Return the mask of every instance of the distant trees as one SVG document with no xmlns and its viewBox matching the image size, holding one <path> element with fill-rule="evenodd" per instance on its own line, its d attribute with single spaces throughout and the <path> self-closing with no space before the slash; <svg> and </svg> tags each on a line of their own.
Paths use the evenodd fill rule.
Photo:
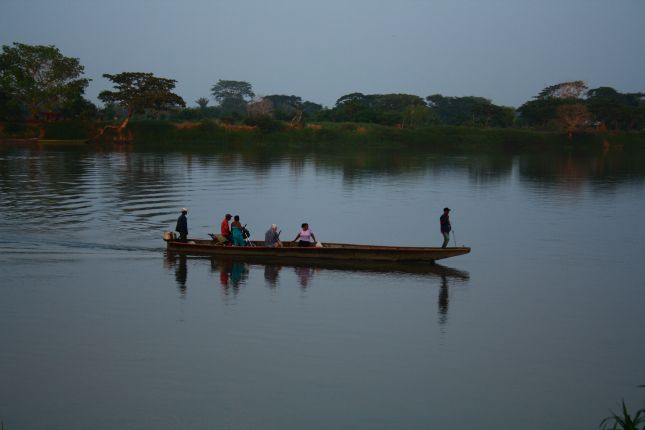
<svg viewBox="0 0 645 430">
<path fill-rule="evenodd" d="M 209 101 L 207 98 L 203 97 L 199 98 L 194 102 L 196 102 L 200 109 L 206 109 L 209 102 Z"/>
<path fill-rule="evenodd" d="M 347 94 L 339 98 L 336 102 L 335 107 L 322 115 L 327 119 L 339 121 L 377 123 L 378 124 L 404 126 L 406 118 L 409 118 L 412 111 L 417 112 L 422 112 L 427 107 L 423 99 L 419 96 L 407 94 L 374 94 L 368 95 L 358 92 Z M 416 115 L 420 118 L 426 118 L 426 115 Z M 418 108 L 416 111 L 412 108 Z"/>
<path fill-rule="evenodd" d="M 236 114 L 240 116 L 246 112 L 246 106 L 255 96 L 250 83 L 244 81 L 226 80 L 220 80 L 210 89 L 213 97 L 219 104 L 222 111 L 226 114 Z"/>
<path fill-rule="evenodd" d="M 273 117 L 273 111 L 274 109 L 273 104 L 270 100 L 265 97 L 256 99 L 247 104 L 247 112 L 250 117 Z"/>
<path fill-rule="evenodd" d="M 581 98 L 584 95 L 588 88 L 585 82 L 580 80 L 575 81 L 569 81 L 546 87 L 540 92 L 536 98 L 541 99 L 577 100 Z"/>
<path fill-rule="evenodd" d="M 588 91 L 586 102 L 587 107 L 594 120 L 602 124 L 605 128 L 616 130 L 622 130 L 633 129 L 637 130 L 645 128 L 645 93 L 621 93 L 610 87 L 599 87 Z"/>
<path fill-rule="evenodd" d="M 176 80 L 157 77 L 151 73 L 133 72 L 125 72 L 114 75 L 106 74 L 102 76 L 113 82 L 115 87 L 114 91 L 102 91 L 97 98 L 107 104 L 114 104 L 122 107 L 126 110 L 127 114 L 123 121 L 117 126 L 104 127 L 100 134 L 104 133 L 107 128 L 115 128 L 119 139 L 123 139 L 122 133 L 132 116 L 137 113 L 142 113 L 147 110 L 158 111 L 174 109 L 179 106 L 185 106 L 184 100 L 173 91 L 176 84 Z"/>
<path fill-rule="evenodd" d="M 289 121 L 293 127 L 308 121 L 325 121 L 371 123 L 404 128 L 412 128 L 438 124 L 479 127 L 508 127 L 513 125 L 557 129 L 570 134 L 592 130 L 645 130 L 645 92 L 622 93 L 611 87 L 604 86 L 591 89 L 581 80 L 566 81 L 545 87 L 534 97 L 516 109 L 494 104 L 490 99 L 474 96 L 456 97 L 433 94 L 423 98 L 416 95 L 403 93 L 371 94 L 352 92 L 339 97 L 330 109 L 293 95 L 275 94 L 257 98 L 250 82 L 220 79 L 209 89 L 217 105 L 209 106 L 209 98 L 201 97 L 196 100 L 197 107 L 185 108 L 184 100 L 174 92 L 176 80 L 157 77 L 150 73 L 129 72 L 102 75 L 114 83 L 114 89 L 101 92 L 98 97 L 105 105 L 100 110 L 83 96 L 90 80 L 83 77 L 84 69 L 77 58 L 66 57 L 54 46 L 14 44 L 2 46 L 0 54 L 0 121 L 21 121 L 26 118 L 36 121 L 70 118 L 113 120 L 119 117 L 123 119 L 119 125 L 106 127 L 115 129 L 119 138 L 132 117 L 138 114 L 152 115 L 157 119 L 162 112 L 177 121 L 194 121 L 216 118 L 222 121 L 244 122 L 265 130 L 277 130 Z"/>
<path fill-rule="evenodd" d="M 589 90 L 586 84 L 582 81 L 569 81 L 546 87 L 532 100 L 525 103 L 517 109 L 521 121 L 524 125 L 544 127 L 553 126 L 570 134 L 583 128 L 600 127 L 617 130 L 635 129 L 639 130 L 645 128 L 645 93 L 621 93 L 610 87 L 601 87 Z"/>
<path fill-rule="evenodd" d="M 30 45 L 13 42 L 13 46 L 3 45 L 0 57 L 0 90 L 1 96 L 5 101 L 2 111 L 17 113 L 24 109 L 32 119 L 36 120 L 55 113 L 62 115 L 64 111 L 70 115 L 78 114 L 85 110 L 95 110 L 94 106 L 82 97 L 90 80 L 82 77 L 84 69 L 77 58 L 66 57 L 54 46 Z"/>
<path fill-rule="evenodd" d="M 307 101 L 303 101 L 301 97 L 293 95 L 269 95 L 264 97 L 264 99 L 271 101 L 274 111 L 274 115 L 276 119 L 290 122 L 294 125 L 298 125 L 304 120 L 315 118 L 318 112 L 322 111 L 323 106 L 319 104 Z"/>
<path fill-rule="evenodd" d="M 435 94 L 427 97 L 428 105 L 440 122 L 451 125 L 456 125 L 508 127 L 514 123 L 515 109 L 496 105 L 486 98 L 470 96 L 460 97 L 446 97 L 439 94 Z"/>
</svg>

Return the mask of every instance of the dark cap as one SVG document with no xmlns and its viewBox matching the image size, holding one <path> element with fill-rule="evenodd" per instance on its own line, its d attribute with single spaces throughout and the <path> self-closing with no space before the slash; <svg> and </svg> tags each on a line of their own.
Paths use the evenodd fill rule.
<svg viewBox="0 0 645 430">
<path fill-rule="evenodd" d="M 446 207 L 445 206 L 444 211 L 450 211 L 451 209 Z"/>
<path fill-rule="evenodd" d="M 227 213 L 225 216 L 225 218 L 229 219 L 232 218 L 232 215 Z"/>
</svg>

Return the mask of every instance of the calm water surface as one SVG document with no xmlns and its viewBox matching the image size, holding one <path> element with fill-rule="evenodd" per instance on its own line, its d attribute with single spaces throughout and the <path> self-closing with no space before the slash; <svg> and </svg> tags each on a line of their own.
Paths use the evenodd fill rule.
<svg viewBox="0 0 645 430">
<path fill-rule="evenodd" d="M 7 429 L 338 429 L 518 428 L 594 429 L 623 398 L 634 407 L 645 397 L 645 353 L 645 151 L 619 147 L 596 151 L 574 148 L 551 151 L 418 152 L 371 149 L 342 152 L 291 153 L 262 150 L 177 152 L 16 146 L 0 148 L 0 418 Z M 279 224 L 284 239 L 292 239 L 305 220 L 321 241 L 400 245 L 440 245 L 439 220 L 443 206 L 450 206 L 456 244 L 472 246 L 473 252 L 424 271 L 250 264 L 165 254 L 161 231 L 172 229 L 182 206 L 188 207 L 190 236 L 203 237 L 216 230 L 224 213 L 239 214 L 256 239 L 273 223 Z"/>
</svg>

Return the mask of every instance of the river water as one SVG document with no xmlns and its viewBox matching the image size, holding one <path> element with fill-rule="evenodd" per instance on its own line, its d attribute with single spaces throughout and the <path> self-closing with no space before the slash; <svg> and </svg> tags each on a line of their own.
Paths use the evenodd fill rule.
<svg viewBox="0 0 645 430">
<path fill-rule="evenodd" d="M 635 409 L 645 394 L 645 319 L 645 150 L 608 144 L 605 148 L 462 150 L 391 150 L 380 148 L 302 151 L 242 147 L 234 150 L 177 150 L 117 148 L 5 146 L 0 149 L 0 419 L 6 429 L 308 429 L 549 428 L 592 429 L 624 400 Z M 301 222 L 308 222 L 319 240 L 323 242 L 438 246 L 441 242 L 438 219 L 444 206 L 452 208 L 453 244 L 472 246 L 472 252 L 422 271 L 253 264 L 165 254 L 162 231 L 173 229 L 180 207 L 187 207 L 191 238 L 216 231 L 225 212 L 239 215 L 257 240 L 276 222 L 285 240 L 293 239 Z"/>
</svg>

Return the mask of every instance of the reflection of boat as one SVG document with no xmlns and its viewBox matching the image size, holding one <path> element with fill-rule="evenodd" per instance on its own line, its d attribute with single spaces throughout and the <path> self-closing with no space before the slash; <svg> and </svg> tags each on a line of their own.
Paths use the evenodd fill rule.
<svg viewBox="0 0 645 430">
<path fill-rule="evenodd" d="M 442 248 L 438 247 L 410 247 L 325 243 L 323 247 L 299 247 L 296 243 L 284 242 L 284 247 L 276 248 L 262 246 L 264 242 L 258 241 L 252 241 L 253 246 L 230 246 L 218 245 L 212 240 L 191 239 L 186 242 L 167 240 L 167 249 L 170 251 L 187 253 L 250 258 L 260 258 L 264 261 L 286 262 L 307 261 L 328 261 L 348 263 L 350 268 L 358 262 L 369 262 L 381 264 L 394 263 L 430 263 L 438 260 L 465 254 L 471 252 L 469 247 Z"/>
<path fill-rule="evenodd" d="M 404 273 L 436 276 L 465 281 L 469 280 L 470 276 L 468 272 L 437 264 L 433 264 L 402 262 L 380 262 L 356 260 L 301 260 L 289 261 L 282 258 L 276 259 L 263 257 L 259 258 L 240 256 L 214 256 L 198 255 L 194 258 L 209 258 L 213 267 L 222 267 L 235 261 L 262 265 L 274 268 L 278 271 L 283 266 L 296 268 L 301 267 L 306 267 L 327 270 L 350 271 L 381 273 Z M 169 250 L 166 257 L 172 259 L 176 256 L 181 256 L 187 254 L 183 252 L 176 252 Z"/>
</svg>

